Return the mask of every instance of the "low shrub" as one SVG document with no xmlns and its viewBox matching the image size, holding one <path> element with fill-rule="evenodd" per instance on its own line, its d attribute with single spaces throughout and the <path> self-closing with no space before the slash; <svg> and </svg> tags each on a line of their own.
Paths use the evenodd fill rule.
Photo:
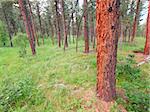
<svg viewBox="0 0 150 112">
<path fill-rule="evenodd" d="M 14 35 L 13 42 L 16 47 L 19 47 L 19 55 L 20 57 L 24 57 L 26 54 L 27 53 L 26 48 L 28 44 L 28 40 L 26 34 L 21 33 L 17 33 L 17 34 L 15 37 Z"/>
<path fill-rule="evenodd" d="M 117 78 L 123 78 L 127 80 L 132 81 L 140 77 L 141 75 L 141 71 L 137 66 L 136 68 L 136 63 L 134 59 L 134 55 L 128 55 L 128 56 L 125 61 L 118 64 L 117 65 Z"/>
<path fill-rule="evenodd" d="M 24 78 L 20 79 L 22 80 L 12 81 L 11 83 L 11 79 L 7 79 L 3 81 L 2 86 L 0 89 L 0 111 L 4 112 L 8 112 L 10 110 L 16 109 L 18 107 L 20 108 L 25 106 L 28 105 L 37 105 L 43 102 L 43 94 L 42 96 L 41 92 L 36 86 L 31 77 L 28 77 Z"/>
</svg>

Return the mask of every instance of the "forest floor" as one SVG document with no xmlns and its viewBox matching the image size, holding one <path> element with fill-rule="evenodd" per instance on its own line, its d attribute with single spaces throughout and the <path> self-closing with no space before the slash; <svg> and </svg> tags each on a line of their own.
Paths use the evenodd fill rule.
<svg viewBox="0 0 150 112">
<path fill-rule="evenodd" d="M 103 107 L 102 106 L 97 99 L 95 90 L 96 84 L 96 57 L 95 53 L 85 54 L 84 55 L 82 46 L 77 54 L 75 50 L 75 45 L 73 44 L 64 52 L 62 48 L 58 48 L 55 46 L 50 45 L 48 40 L 45 45 L 37 48 L 37 55 L 32 57 L 29 48 L 27 55 L 23 58 L 19 57 L 18 52 L 18 48 L 0 48 L 0 108 L 0 112 L 40 112 L 101 112 Z M 148 112 L 149 101 L 148 92 L 149 94 L 150 70 L 150 63 L 146 63 L 139 67 L 136 66 L 138 62 L 144 59 L 145 55 L 133 53 L 133 51 L 142 51 L 144 47 L 144 38 L 137 38 L 135 43 L 124 43 L 121 49 L 119 46 L 118 56 L 117 73 L 117 100 L 113 104 L 111 108 L 112 112 L 126 111 L 133 112 Z"/>
</svg>

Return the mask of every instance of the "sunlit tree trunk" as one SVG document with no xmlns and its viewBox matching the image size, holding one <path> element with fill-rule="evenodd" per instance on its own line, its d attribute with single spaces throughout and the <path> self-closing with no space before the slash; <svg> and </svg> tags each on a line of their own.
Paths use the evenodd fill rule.
<svg viewBox="0 0 150 112">
<path fill-rule="evenodd" d="M 139 12 L 140 4 L 141 1 L 139 0 L 137 0 L 136 13 L 134 19 L 133 25 L 132 34 L 131 42 L 133 42 L 136 35 L 136 33 L 138 21 Z"/>
<path fill-rule="evenodd" d="M 89 42 L 88 29 L 88 7 L 87 0 L 84 0 L 84 32 L 85 46 L 85 51 L 83 52 L 88 53 L 89 53 Z"/>
<path fill-rule="evenodd" d="M 148 12 L 147 23 L 146 36 L 146 40 L 144 52 L 145 55 L 150 55 L 150 0 L 149 2 L 149 7 Z"/>
<path fill-rule="evenodd" d="M 116 83 L 115 74 L 117 59 L 117 52 L 119 33 L 119 23 L 120 25 L 119 16 L 119 12 L 120 0 L 97 0 L 96 12 L 96 16 L 97 40 L 97 96 L 102 100 L 107 102 L 108 101 L 112 101 L 116 96 Z"/>
<path fill-rule="evenodd" d="M 26 1 L 22 0 L 18 0 L 19 5 L 20 9 L 23 19 L 24 24 L 25 24 L 27 36 L 28 36 L 29 41 L 32 52 L 33 55 L 37 54 L 36 53 L 35 45 L 34 40 L 35 40 L 33 36 L 33 30 L 31 25 L 32 23 L 30 16 L 28 13 L 26 5 L 27 4 Z"/>
</svg>

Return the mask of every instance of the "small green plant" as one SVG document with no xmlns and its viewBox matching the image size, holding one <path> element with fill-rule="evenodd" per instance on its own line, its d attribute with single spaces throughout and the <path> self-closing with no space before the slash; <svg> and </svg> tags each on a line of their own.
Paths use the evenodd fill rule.
<svg viewBox="0 0 150 112">
<path fill-rule="evenodd" d="M 3 47 L 7 46 L 8 44 L 8 34 L 3 23 L 3 22 L 0 21 L 0 46 Z"/>
<path fill-rule="evenodd" d="M 145 92 L 147 91 L 141 90 L 140 85 L 141 85 L 140 81 L 138 82 L 139 84 L 138 86 L 136 83 L 132 83 L 126 82 L 121 85 L 126 91 L 125 96 L 127 97 L 127 101 L 122 100 L 124 99 L 118 98 L 117 101 L 118 103 L 124 105 L 125 108 L 130 112 L 148 112 L 149 106 L 150 105 L 149 100 L 150 96 Z M 135 82 L 137 82 L 136 79 Z"/>
<path fill-rule="evenodd" d="M 149 104 L 149 96 L 146 91 L 146 87 L 147 85 L 146 80 L 142 79 L 142 72 L 140 68 L 136 67 L 136 61 L 134 59 L 134 55 L 128 55 L 125 60 L 117 65 L 117 76 L 118 80 L 122 80 L 120 85 L 125 91 L 125 95 L 127 99 L 126 100 L 121 98 L 118 98 L 117 102 L 120 104 L 124 105 L 127 110 L 127 111 L 132 112 L 148 112 Z M 124 79 L 126 80 L 123 80 Z"/>
<path fill-rule="evenodd" d="M 28 44 L 28 42 L 26 34 L 21 33 L 17 33 L 17 34 L 13 39 L 14 45 L 17 47 L 19 47 L 19 55 L 20 57 L 24 57 L 26 54 L 27 53 L 26 48 Z"/>
<path fill-rule="evenodd" d="M 43 99 L 42 95 L 40 91 L 36 86 L 32 80 L 32 78 L 30 77 L 26 77 L 20 80 L 11 82 L 10 80 L 12 79 L 8 79 L 4 80 L 2 86 L 0 90 L 0 111 L 7 112 L 10 110 L 14 109 L 19 107 L 20 108 L 26 105 L 37 105 L 41 103 L 42 103 Z"/>
<path fill-rule="evenodd" d="M 136 63 L 134 59 L 134 55 L 128 55 L 128 56 L 124 62 L 118 64 L 117 67 L 117 78 L 118 78 L 122 77 L 128 80 L 133 81 L 135 79 L 139 78 L 141 75 L 141 71 L 138 67 L 134 67 L 136 66 Z"/>
<path fill-rule="evenodd" d="M 75 110 L 81 110 L 83 108 L 81 104 L 82 103 L 82 99 L 78 99 L 74 98 L 73 97 L 72 102 L 69 103 L 71 104 L 65 105 L 65 109 L 68 111 Z"/>
</svg>

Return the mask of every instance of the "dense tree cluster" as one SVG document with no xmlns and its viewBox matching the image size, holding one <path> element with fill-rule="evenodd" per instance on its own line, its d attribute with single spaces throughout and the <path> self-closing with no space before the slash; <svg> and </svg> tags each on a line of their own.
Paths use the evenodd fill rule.
<svg viewBox="0 0 150 112">
<path fill-rule="evenodd" d="M 28 34 L 27 32 L 28 37 L 30 37 L 30 44 L 32 47 L 30 47 L 34 49 L 35 45 L 34 44 L 40 45 L 39 38 L 42 38 L 42 44 L 44 44 L 44 40 L 46 37 L 50 37 L 52 41 L 53 45 L 57 43 L 59 47 L 64 46 L 64 50 L 68 47 L 71 42 L 75 43 L 76 41 L 76 50 L 78 50 L 78 44 L 79 38 L 83 37 L 84 35 L 85 45 L 85 53 L 89 53 L 89 45 L 91 44 L 94 49 L 95 45 L 95 39 L 96 31 L 95 22 L 96 18 L 95 14 L 96 8 L 96 4 L 95 0 L 83 0 L 83 4 L 79 4 L 80 0 L 43 0 L 45 1 L 34 0 L 28 1 L 30 0 L 8 0 L 6 1 L 4 0 L 0 2 L 0 12 L 3 14 L 0 16 L 0 20 L 5 24 L 5 30 L 7 30 L 11 47 L 13 47 L 12 39 L 16 34 L 18 32 L 25 32 L 28 28 Z M 145 7 L 144 6 L 145 2 L 138 0 L 139 1 L 131 0 L 132 1 L 126 0 L 121 0 L 120 3 L 121 7 L 120 14 L 120 23 L 121 21 L 120 28 L 120 43 L 125 42 L 133 42 L 136 35 L 136 34 L 140 36 L 144 34 L 142 28 L 145 28 L 144 27 L 140 25 L 141 17 L 142 16 L 143 16 L 142 12 Z M 24 28 L 25 22 L 25 16 L 26 15 L 27 18 L 26 22 L 30 25 L 26 25 L 26 29 Z M 30 32 L 34 36 L 28 36 Z M 21 8 L 26 8 L 22 11 L 23 9 Z M 24 16 L 23 11 L 25 14 L 25 15 Z"/>
</svg>

